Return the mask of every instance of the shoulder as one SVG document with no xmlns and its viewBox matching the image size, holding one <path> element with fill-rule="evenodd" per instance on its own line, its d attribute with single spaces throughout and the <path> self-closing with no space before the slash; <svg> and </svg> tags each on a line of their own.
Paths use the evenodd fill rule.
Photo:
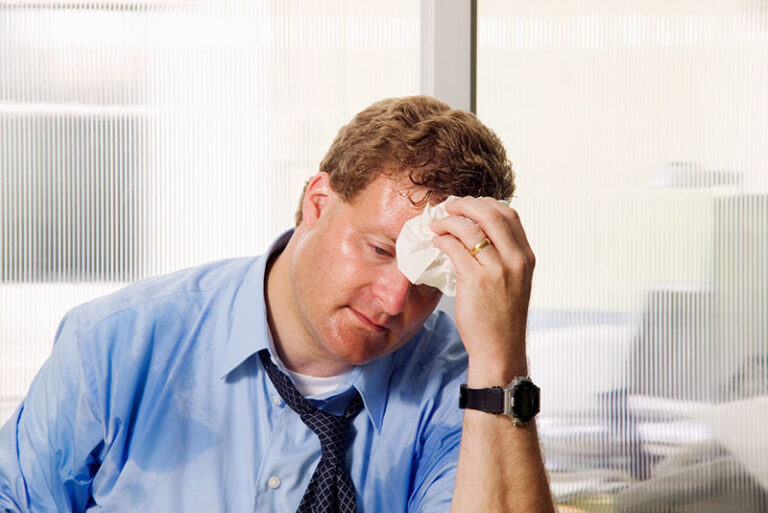
<svg viewBox="0 0 768 513">
<path fill-rule="evenodd" d="M 159 404 L 169 384 L 182 379 L 188 388 L 194 383 L 210 381 L 214 367 L 208 364 L 216 358 L 216 349 L 227 340 L 230 308 L 251 267 L 258 259 L 248 258 L 221 261 L 144 280 L 79 306 L 66 314 L 57 334 L 51 359 L 80 362 L 92 408 L 100 419 L 123 418 L 148 397 Z"/>
<path fill-rule="evenodd" d="M 80 305 L 66 314 L 59 327 L 54 344 L 53 355 L 66 351 L 74 351 L 85 366 L 88 380 L 92 382 L 102 381 L 114 375 L 115 369 L 139 375 L 152 366 L 167 365 L 192 359 L 199 361 L 213 356 L 215 344 L 223 344 L 228 338 L 230 311 L 244 283 L 251 283 L 245 278 L 259 258 L 245 258 L 220 261 L 137 282 L 113 293 Z"/>
<path fill-rule="evenodd" d="M 242 282 L 250 269 L 257 261 L 259 257 L 222 260 L 143 280 L 127 286 L 113 293 L 95 299 L 75 307 L 65 317 L 64 324 L 76 329 L 81 333 L 88 332 L 104 324 L 119 323 L 123 319 L 129 320 L 139 315 L 145 320 L 162 317 L 180 309 L 185 309 L 195 304 L 203 303 L 212 296 L 229 291 L 233 293 Z"/>
</svg>

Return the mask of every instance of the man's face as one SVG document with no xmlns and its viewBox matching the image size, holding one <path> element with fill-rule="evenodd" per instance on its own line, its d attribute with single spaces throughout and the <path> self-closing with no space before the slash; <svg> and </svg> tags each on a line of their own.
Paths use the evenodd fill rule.
<svg viewBox="0 0 768 513">
<path fill-rule="evenodd" d="M 302 332 L 319 356 L 339 364 L 362 365 L 395 351 L 414 335 L 439 302 L 441 295 L 437 289 L 425 285 L 413 286 L 398 269 L 395 254 L 395 241 L 404 223 L 422 211 L 414 206 L 408 197 L 418 198 L 424 191 L 412 186 L 406 187 L 400 179 L 379 176 L 366 189 L 350 202 L 344 201 L 331 190 L 318 209 L 319 215 L 314 220 L 306 218 L 295 234 L 300 236 L 290 269 Z M 312 184 L 306 194 L 313 194 Z M 328 180 L 325 174 L 320 180 Z"/>
</svg>

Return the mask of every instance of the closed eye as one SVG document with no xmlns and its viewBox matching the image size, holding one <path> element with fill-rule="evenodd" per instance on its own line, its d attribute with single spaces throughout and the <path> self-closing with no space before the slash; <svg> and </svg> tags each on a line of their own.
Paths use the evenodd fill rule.
<svg viewBox="0 0 768 513">
<path fill-rule="evenodd" d="M 376 246 L 372 246 L 377 255 L 382 256 L 392 256 L 391 253 L 383 248 Z"/>
</svg>

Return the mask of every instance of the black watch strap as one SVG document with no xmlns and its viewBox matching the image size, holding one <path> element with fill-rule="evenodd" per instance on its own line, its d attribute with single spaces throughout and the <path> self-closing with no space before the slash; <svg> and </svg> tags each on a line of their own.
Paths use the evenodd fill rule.
<svg viewBox="0 0 768 513">
<path fill-rule="evenodd" d="M 463 383 L 460 387 L 459 407 L 478 410 L 496 414 L 500 414 L 504 412 L 504 389 L 501 387 L 496 387 L 481 389 L 475 389 L 469 388 Z"/>
</svg>

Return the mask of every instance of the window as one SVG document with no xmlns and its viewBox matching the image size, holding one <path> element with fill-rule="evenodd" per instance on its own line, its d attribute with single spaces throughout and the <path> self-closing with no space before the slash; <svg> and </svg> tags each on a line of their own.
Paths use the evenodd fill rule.
<svg viewBox="0 0 768 513">
<path fill-rule="evenodd" d="M 317 166 L 339 127 L 363 107 L 380 98 L 418 93 L 419 4 L 404 0 L 390 2 L 216 1 L 0 3 L 0 358 L 0 424 L 9 417 L 50 350 L 57 323 L 69 308 L 131 281 L 220 258 L 260 254 L 277 235 L 293 225 L 293 213 L 304 181 L 316 172 Z"/>
<path fill-rule="evenodd" d="M 484 0 L 478 3 L 478 115 L 498 131 L 519 174 L 519 197 L 514 200 L 538 257 L 529 330 L 530 373 L 543 389 L 540 434 L 558 502 L 588 511 L 763 511 L 768 503 L 768 446 L 761 441 L 766 418 L 768 319 L 768 101 L 768 13 L 760 2 L 539 2 L 526 4 Z"/>
</svg>

